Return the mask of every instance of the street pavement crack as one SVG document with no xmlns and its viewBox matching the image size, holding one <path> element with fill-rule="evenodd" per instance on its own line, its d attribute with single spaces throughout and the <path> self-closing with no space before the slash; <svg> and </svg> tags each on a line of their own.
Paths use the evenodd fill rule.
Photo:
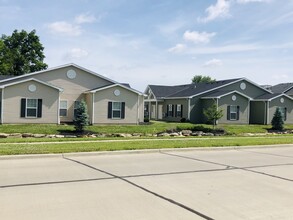
<svg viewBox="0 0 293 220">
<path fill-rule="evenodd" d="M 80 161 L 68 158 L 63 155 L 64 160 L 68 160 L 81 165 L 100 172 L 108 175 L 112 177 L 116 178 L 129 184 L 141 190 L 166 201 L 172 204 L 182 208 L 190 212 L 207 220 L 214 220 L 214 219 L 206 215 L 187 206 L 174 200 L 159 194 L 146 188 L 135 183 L 129 180 L 124 177 L 119 176 L 106 171 L 92 166 L 85 163 L 81 162 Z"/>
<path fill-rule="evenodd" d="M 288 178 L 286 178 L 279 176 L 258 171 L 254 170 L 251 169 L 256 168 L 260 168 L 258 167 L 248 167 L 250 168 L 243 167 L 239 167 L 227 164 L 220 163 L 206 160 L 200 159 L 194 157 L 190 157 L 174 154 L 165 152 L 161 152 L 159 153 L 167 155 L 181 158 L 186 159 L 197 161 L 210 164 L 223 166 L 230 170 L 231 169 L 236 169 L 245 171 L 254 173 L 263 175 L 274 178 L 280 179 L 286 181 L 293 182 L 293 180 Z"/>
</svg>

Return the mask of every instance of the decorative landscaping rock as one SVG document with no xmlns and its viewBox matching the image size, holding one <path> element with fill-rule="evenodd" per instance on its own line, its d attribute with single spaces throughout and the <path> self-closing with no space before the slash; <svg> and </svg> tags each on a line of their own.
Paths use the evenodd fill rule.
<svg viewBox="0 0 293 220">
<path fill-rule="evenodd" d="M 140 133 L 133 133 L 132 136 L 137 137 L 144 136 Z"/>
<path fill-rule="evenodd" d="M 75 135 L 64 135 L 65 138 L 77 138 L 77 136 Z"/>
<path fill-rule="evenodd" d="M 193 132 L 192 131 L 191 136 L 202 136 L 204 132 L 202 131 L 195 131 L 197 132 Z"/>
<path fill-rule="evenodd" d="M 55 138 L 55 135 L 48 135 L 45 137 L 51 138 Z"/>
<path fill-rule="evenodd" d="M 34 134 L 33 137 L 36 138 L 42 138 L 47 136 L 44 134 Z"/>
<path fill-rule="evenodd" d="M 6 138 L 10 135 L 5 133 L 0 133 L 0 138 Z"/>
<path fill-rule="evenodd" d="M 23 138 L 34 137 L 34 134 L 30 133 L 23 133 L 22 136 Z"/>
<path fill-rule="evenodd" d="M 18 133 L 11 133 L 13 134 L 9 134 L 8 138 L 22 138 L 22 134 Z"/>
<path fill-rule="evenodd" d="M 159 133 L 158 132 L 157 137 L 161 137 L 170 136 L 170 134 L 165 132 L 161 133 Z"/>
<path fill-rule="evenodd" d="M 173 137 L 175 136 L 179 136 L 180 135 L 176 132 L 171 133 L 169 135 Z"/>
<path fill-rule="evenodd" d="M 190 136 L 192 133 L 192 131 L 190 130 L 183 130 L 181 131 L 183 136 Z"/>
<path fill-rule="evenodd" d="M 56 138 L 64 138 L 64 135 L 55 135 Z"/>
<path fill-rule="evenodd" d="M 212 133 L 203 133 L 202 136 L 214 136 L 214 134 Z"/>
</svg>

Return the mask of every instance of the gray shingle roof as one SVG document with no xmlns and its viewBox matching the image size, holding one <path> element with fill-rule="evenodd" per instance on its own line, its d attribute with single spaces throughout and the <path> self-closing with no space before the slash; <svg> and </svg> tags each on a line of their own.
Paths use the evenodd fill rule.
<svg viewBox="0 0 293 220">
<path fill-rule="evenodd" d="M 282 84 L 278 84 L 276 85 L 271 87 L 271 91 L 274 93 L 283 93 L 287 91 L 288 90 L 293 87 L 293 83 L 280 83 Z"/>
<path fill-rule="evenodd" d="M 279 96 L 283 94 L 281 93 L 275 93 L 273 94 L 266 94 L 259 96 L 254 99 L 254 100 L 258 101 L 256 100 L 269 100 Z"/>
<path fill-rule="evenodd" d="M 6 75 L 0 75 L 0 81 L 6 79 L 15 77 L 16 76 Z"/>
<path fill-rule="evenodd" d="M 227 91 L 218 91 L 210 93 L 204 96 L 203 98 L 216 98 L 222 96 L 226 94 L 234 91 L 235 90 L 231 90 Z"/>
<path fill-rule="evenodd" d="M 157 98 L 174 98 L 179 97 L 177 98 L 194 96 L 204 92 L 207 92 L 212 89 L 215 89 L 241 79 L 242 78 L 239 78 L 235 79 L 223 80 L 210 83 L 198 83 L 182 85 L 174 86 L 149 85 L 149 86 L 154 94 Z"/>
</svg>

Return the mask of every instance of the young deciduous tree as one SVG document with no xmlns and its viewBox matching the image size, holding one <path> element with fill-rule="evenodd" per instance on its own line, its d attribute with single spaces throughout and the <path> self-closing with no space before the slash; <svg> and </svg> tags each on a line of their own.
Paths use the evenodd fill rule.
<svg viewBox="0 0 293 220">
<path fill-rule="evenodd" d="M 40 42 L 40 38 L 36 35 L 36 31 L 34 30 L 28 33 L 24 30 L 18 32 L 16 29 L 11 36 L 2 35 L 0 39 L 0 74 L 5 75 L 20 75 L 32 72 L 43 70 L 47 68 L 47 64 L 43 62 L 45 57 L 43 53 L 44 48 Z"/>
<path fill-rule="evenodd" d="M 84 128 L 89 124 L 89 117 L 87 111 L 87 106 L 84 100 L 82 100 L 78 105 L 76 111 L 76 113 L 75 118 L 73 122 L 74 122 L 76 132 L 84 132 Z"/>
<path fill-rule="evenodd" d="M 210 76 L 195 75 L 192 79 L 192 83 L 208 83 L 215 82 L 216 80 L 211 78 Z"/>
<path fill-rule="evenodd" d="M 207 118 L 208 122 L 212 122 L 213 126 L 213 128 L 214 130 L 217 123 L 217 120 L 221 119 L 223 116 L 223 111 L 222 109 L 218 109 L 217 105 L 215 104 L 212 105 L 212 106 L 206 109 L 205 108 L 203 112 L 204 114 Z"/>
<path fill-rule="evenodd" d="M 284 122 L 281 112 L 279 108 L 277 108 L 272 119 L 271 123 L 272 125 L 272 129 L 274 130 L 278 130 L 282 131 L 284 128 Z"/>
</svg>

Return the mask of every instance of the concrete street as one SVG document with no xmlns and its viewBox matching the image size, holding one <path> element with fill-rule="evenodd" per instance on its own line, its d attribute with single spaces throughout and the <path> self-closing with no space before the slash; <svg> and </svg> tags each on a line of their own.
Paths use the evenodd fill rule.
<svg viewBox="0 0 293 220">
<path fill-rule="evenodd" d="M 271 219 L 293 219 L 293 145 L 288 146 L 231 148 L 223 149 L 165 150 L 140 153 L 75 154 L 70 154 L 40 157 L 0 157 L 0 220 L 55 220 L 68 219 L 72 220 L 113 219 L 211 219 L 235 220 L 240 219 L 266 220 Z"/>
</svg>

